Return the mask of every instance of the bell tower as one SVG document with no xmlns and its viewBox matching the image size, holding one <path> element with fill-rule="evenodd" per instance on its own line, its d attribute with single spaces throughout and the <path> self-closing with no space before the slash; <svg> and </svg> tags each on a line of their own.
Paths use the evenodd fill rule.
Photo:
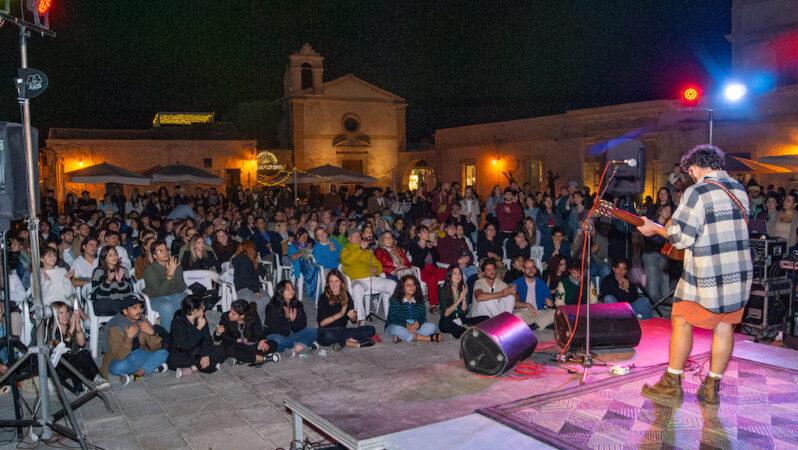
<svg viewBox="0 0 798 450">
<path fill-rule="evenodd" d="M 312 49 L 308 43 L 305 43 L 299 51 L 289 56 L 290 63 L 284 79 L 284 94 L 286 97 L 303 95 L 303 93 L 309 93 L 319 95 L 324 94 L 323 81 L 323 57 Z"/>
</svg>

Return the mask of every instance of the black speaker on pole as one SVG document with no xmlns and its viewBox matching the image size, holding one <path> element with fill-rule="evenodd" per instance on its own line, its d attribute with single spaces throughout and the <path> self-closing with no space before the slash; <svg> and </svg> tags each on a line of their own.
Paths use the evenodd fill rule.
<svg viewBox="0 0 798 450">
<path fill-rule="evenodd" d="M 532 354 L 537 344 L 537 340 L 529 326 L 516 316 L 508 312 L 504 312 L 469 329 L 460 338 L 461 356 L 467 369 L 480 374 L 495 376 L 502 374 Z"/>
<path fill-rule="evenodd" d="M 36 129 L 32 128 L 32 139 L 34 147 L 33 158 L 34 174 L 27 174 L 27 166 L 25 153 L 24 130 L 23 125 L 17 123 L 5 122 L 0 122 L 0 219 L 17 220 L 28 217 L 28 202 L 27 177 L 32 175 L 38 188 L 39 182 L 38 149 L 38 133 Z M 37 208 L 40 203 L 39 192 L 37 188 Z"/>
<path fill-rule="evenodd" d="M 628 303 L 610 303 L 606 304 L 590 304 L 590 348 L 630 348 L 635 347 L 639 344 L 641 337 L 641 329 L 636 315 Z M 556 310 L 554 322 L 555 338 L 558 344 L 564 349 L 572 335 L 574 336 L 570 343 L 570 349 L 579 349 L 585 346 L 587 316 L 586 305 L 579 305 L 579 324 L 575 327 L 577 305 L 563 305 Z"/>
<path fill-rule="evenodd" d="M 609 181 L 607 192 L 610 195 L 624 196 L 640 194 L 644 191 L 644 187 L 646 174 L 646 159 L 645 145 L 638 140 L 625 139 L 617 142 L 612 142 L 606 153 L 607 161 L 628 161 L 628 163 L 611 162 L 607 172 L 608 177 L 616 166 L 617 170 L 613 179 Z M 631 160 L 634 160 L 634 166 L 632 165 Z"/>
</svg>

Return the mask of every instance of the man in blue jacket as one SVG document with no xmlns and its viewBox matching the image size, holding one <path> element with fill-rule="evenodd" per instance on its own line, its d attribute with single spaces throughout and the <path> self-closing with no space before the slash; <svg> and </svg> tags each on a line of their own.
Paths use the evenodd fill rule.
<svg viewBox="0 0 798 450">
<path fill-rule="evenodd" d="M 514 314 L 520 318 L 534 330 L 540 328 L 544 328 L 553 324 L 555 308 L 551 293 L 544 280 L 537 276 L 537 268 L 534 261 L 530 259 L 525 259 L 523 266 L 524 275 L 513 281 L 516 286 Z"/>
</svg>

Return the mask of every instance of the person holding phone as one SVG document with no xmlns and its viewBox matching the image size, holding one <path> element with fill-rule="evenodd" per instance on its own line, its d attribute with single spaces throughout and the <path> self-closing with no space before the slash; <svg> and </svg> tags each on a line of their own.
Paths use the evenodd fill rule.
<svg viewBox="0 0 798 450">
<path fill-rule="evenodd" d="M 187 376 L 197 371 L 205 373 L 212 373 L 219 369 L 226 356 L 225 351 L 222 347 L 215 345 L 210 333 L 208 324 L 204 314 L 204 305 L 201 297 L 195 296 L 187 296 L 182 301 L 180 310 L 176 312 L 172 321 L 167 362 L 168 368 L 176 371 L 176 378 Z"/>
</svg>

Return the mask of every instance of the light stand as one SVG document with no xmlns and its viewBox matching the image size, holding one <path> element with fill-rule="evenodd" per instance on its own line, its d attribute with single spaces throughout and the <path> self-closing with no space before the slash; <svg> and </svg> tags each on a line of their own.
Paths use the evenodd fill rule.
<svg viewBox="0 0 798 450">
<path fill-rule="evenodd" d="M 35 354 L 37 359 L 39 382 L 38 406 L 33 410 L 31 419 L 5 420 L 0 421 L 0 427 L 41 426 L 41 440 L 53 439 L 53 430 L 78 442 L 83 450 L 87 448 L 85 436 L 81 431 L 72 407 L 78 407 L 97 395 L 101 397 L 110 412 L 107 400 L 97 390 L 95 386 L 76 371 L 68 362 L 61 360 L 60 364 L 75 374 L 81 382 L 89 388 L 89 392 L 75 399 L 71 405 L 66 396 L 58 375 L 50 359 L 44 320 L 51 314 L 51 309 L 44 305 L 41 294 L 40 271 L 41 264 L 38 234 L 39 220 L 37 216 L 37 188 L 33 175 L 38 168 L 34 166 L 34 152 L 30 119 L 30 97 L 22 94 L 24 83 L 17 79 L 17 85 L 20 95 L 18 99 L 22 107 L 26 161 L 28 209 L 28 229 L 31 237 L 31 279 L 33 308 L 36 325 L 36 346 L 30 347 L 27 353 L 9 368 L 6 374 L 0 378 L 0 384 L 20 370 L 25 362 Z M 27 40 L 30 30 L 40 33 L 44 36 L 55 37 L 55 32 L 0 11 L 0 20 L 12 23 L 19 28 L 21 64 L 21 69 L 27 69 Z M 50 376 L 63 409 L 54 415 L 50 414 L 49 387 L 48 380 Z M 55 423 L 65 415 L 69 418 L 70 427 Z M 39 418 L 36 418 L 36 411 L 40 411 Z"/>
</svg>

